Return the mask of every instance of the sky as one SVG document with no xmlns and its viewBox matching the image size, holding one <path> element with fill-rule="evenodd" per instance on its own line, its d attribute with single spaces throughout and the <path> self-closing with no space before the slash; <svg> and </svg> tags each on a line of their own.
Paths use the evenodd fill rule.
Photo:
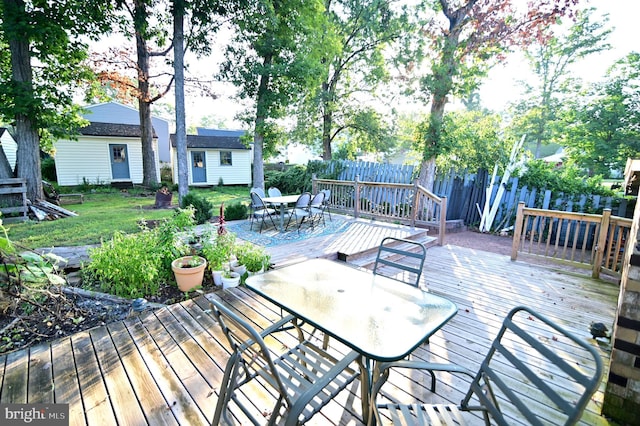
<svg viewBox="0 0 640 426">
<path fill-rule="evenodd" d="M 582 4 L 596 7 L 598 15 L 605 13 L 609 13 L 609 26 L 615 27 L 608 40 L 612 47 L 610 50 L 591 55 L 573 66 L 572 72 L 587 82 L 594 82 L 603 80 L 607 70 L 615 61 L 622 58 L 632 51 L 640 52 L 640 28 L 637 18 L 640 13 L 640 2 L 636 0 L 583 0 Z M 520 88 L 516 81 L 527 77 L 529 73 L 528 65 L 523 61 L 521 54 L 515 54 L 510 57 L 504 66 L 498 66 L 490 71 L 489 77 L 482 87 L 480 93 L 482 104 L 491 110 L 500 111 L 511 101 L 517 100 L 521 94 Z"/>
<path fill-rule="evenodd" d="M 617 60 L 622 58 L 632 51 L 640 51 L 640 26 L 636 20 L 640 13 L 640 0 L 581 0 L 581 5 L 597 7 L 598 14 L 609 13 L 609 25 L 615 28 L 609 38 L 609 43 L 613 46 L 610 50 L 593 55 L 574 65 L 572 72 L 586 81 L 593 82 L 604 79 L 607 68 Z M 487 79 L 481 87 L 480 93 L 483 106 L 497 112 L 504 110 L 509 102 L 517 100 L 521 95 L 521 87 L 517 84 L 518 80 L 526 79 L 530 74 L 528 66 L 522 58 L 522 54 L 512 54 L 504 64 L 496 66 L 491 70 Z M 218 85 L 220 96 L 217 100 L 205 99 L 187 99 L 187 114 L 188 124 L 199 124 L 201 117 L 213 116 L 224 125 L 220 126 L 231 129 L 242 129 L 242 124 L 234 120 L 234 116 L 241 108 L 237 100 L 231 99 L 233 88 Z"/>
</svg>

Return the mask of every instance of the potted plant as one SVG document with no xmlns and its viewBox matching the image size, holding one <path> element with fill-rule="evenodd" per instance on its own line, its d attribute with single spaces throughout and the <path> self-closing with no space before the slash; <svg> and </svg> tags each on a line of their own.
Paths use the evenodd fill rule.
<svg viewBox="0 0 640 426">
<path fill-rule="evenodd" d="M 241 277 L 239 273 L 232 271 L 225 270 L 222 274 L 221 278 L 223 289 L 225 289 L 238 286 L 240 282 Z"/>
<path fill-rule="evenodd" d="M 247 272 L 251 274 L 261 272 L 269 267 L 270 256 L 263 247 L 251 244 L 247 244 L 245 248 L 237 253 L 239 263 L 245 266 Z"/>
<path fill-rule="evenodd" d="M 186 292 L 197 286 L 202 285 L 204 275 L 204 271 L 207 265 L 207 261 L 203 257 L 197 256 L 183 256 L 172 261 L 171 266 L 175 276 L 178 287 L 180 290 Z"/>
<path fill-rule="evenodd" d="M 227 232 L 225 232 L 214 237 L 208 236 L 203 243 L 202 254 L 206 259 L 212 274 L 215 285 L 222 285 L 221 275 L 225 268 L 228 267 L 233 248 L 235 245 L 235 234 Z"/>
</svg>

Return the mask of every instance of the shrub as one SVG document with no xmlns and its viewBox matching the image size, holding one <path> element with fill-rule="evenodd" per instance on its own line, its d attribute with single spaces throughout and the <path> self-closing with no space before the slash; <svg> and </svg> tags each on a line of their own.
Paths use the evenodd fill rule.
<svg viewBox="0 0 640 426">
<path fill-rule="evenodd" d="M 248 216 L 248 209 L 246 205 L 240 202 L 236 203 L 232 203 L 227 205 L 224 212 L 225 220 L 245 220 Z"/>
<path fill-rule="evenodd" d="M 182 198 L 181 205 L 183 209 L 191 205 L 194 208 L 195 212 L 194 218 L 197 224 L 202 224 L 208 221 L 211 217 L 211 211 L 213 207 L 212 203 L 202 196 L 194 192 L 189 192 Z"/>
<path fill-rule="evenodd" d="M 55 160 L 51 157 L 47 157 L 42 160 L 41 165 L 41 169 L 42 177 L 46 180 L 53 182 L 53 181 L 57 181 L 57 176 L 55 166 Z"/>
<path fill-rule="evenodd" d="M 156 229 L 143 229 L 141 233 L 132 234 L 116 233 L 112 239 L 89 252 L 91 261 L 82 271 L 83 282 L 87 287 L 99 283 L 101 290 L 126 298 L 134 298 L 155 295 L 158 291 L 161 282 L 169 281 L 172 276 L 171 261 L 178 257 L 188 254 L 189 248 L 178 236 L 178 234 L 193 225 L 193 209 L 178 209 L 171 218 L 162 222 Z"/>
</svg>

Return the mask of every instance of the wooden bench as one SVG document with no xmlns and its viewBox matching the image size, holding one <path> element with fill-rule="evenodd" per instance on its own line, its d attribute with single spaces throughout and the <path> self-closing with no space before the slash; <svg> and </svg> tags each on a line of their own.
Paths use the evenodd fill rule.
<svg viewBox="0 0 640 426">
<path fill-rule="evenodd" d="M 67 194 L 58 194 L 58 200 L 60 204 L 78 204 L 78 203 L 82 204 L 84 201 L 84 195 L 81 193 L 71 193 Z"/>
</svg>

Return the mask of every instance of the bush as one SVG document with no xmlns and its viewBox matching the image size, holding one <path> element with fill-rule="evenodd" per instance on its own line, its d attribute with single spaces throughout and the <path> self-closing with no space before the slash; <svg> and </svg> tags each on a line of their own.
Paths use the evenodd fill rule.
<svg viewBox="0 0 640 426">
<path fill-rule="evenodd" d="M 42 178 L 51 182 L 57 181 L 57 176 L 55 166 L 55 160 L 51 157 L 47 157 L 42 160 L 41 164 L 41 168 Z"/>
<path fill-rule="evenodd" d="M 178 238 L 178 234 L 193 225 L 193 209 L 178 209 L 171 218 L 162 222 L 159 227 L 152 229 L 144 229 L 141 233 L 133 234 L 116 233 L 112 239 L 89 252 L 91 262 L 82 271 L 83 284 L 90 287 L 96 284 L 100 285 L 101 290 L 126 298 L 148 297 L 157 294 L 162 282 L 167 282 L 172 278 L 171 261 L 178 257 L 188 254 L 190 249 Z"/>
<path fill-rule="evenodd" d="M 248 209 L 246 205 L 240 202 L 236 203 L 228 204 L 225 208 L 224 212 L 225 220 L 229 221 L 230 220 L 245 220 L 248 216 Z"/>
<path fill-rule="evenodd" d="M 197 224 L 202 224 L 208 221 L 211 217 L 211 212 L 213 207 L 212 203 L 202 196 L 194 192 L 188 192 L 182 199 L 181 206 L 183 209 L 191 205 L 194 208 L 195 212 L 194 218 Z"/>
</svg>

